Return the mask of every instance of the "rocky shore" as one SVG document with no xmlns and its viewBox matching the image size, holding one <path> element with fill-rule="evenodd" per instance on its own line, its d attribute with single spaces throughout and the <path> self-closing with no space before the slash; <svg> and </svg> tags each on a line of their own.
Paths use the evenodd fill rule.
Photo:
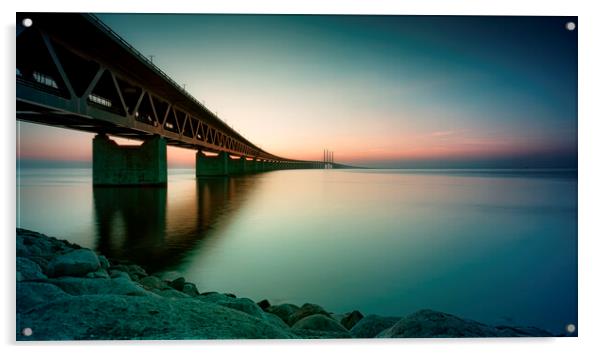
<svg viewBox="0 0 602 354">
<path fill-rule="evenodd" d="M 196 286 L 183 278 L 157 274 L 149 275 L 142 267 L 132 264 L 116 264 L 90 250 L 68 242 L 23 229 L 17 229 L 16 242 L 17 267 L 16 300 L 16 340 L 176 339 L 230 339 L 263 338 L 297 339 L 308 338 L 379 338 L 420 337 L 491 337 L 552 336 L 549 332 L 531 327 L 492 326 L 431 310 L 421 310 L 404 317 L 365 316 L 357 310 L 342 314 L 334 314 L 316 304 L 271 304 L 266 300 L 256 301 L 216 292 L 199 292 Z"/>
</svg>

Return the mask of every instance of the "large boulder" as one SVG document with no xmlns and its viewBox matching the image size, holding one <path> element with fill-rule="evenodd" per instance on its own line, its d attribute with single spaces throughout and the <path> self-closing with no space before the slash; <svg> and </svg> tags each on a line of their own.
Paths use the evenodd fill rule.
<svg viewBox="0 0 602 354">
<path fill-rule="evenodd" d="M 270 302 L 266 299 L 260 300 L 262 301 L 257 302 L 257 304 L 263 311 L 271 306 Z"/>
<path fill-rule="evenodd" d="M 256 318 L 260 319 L 277 327 L 284 328 L 288 328 L 286 322 L 276 315 L 268 312 L 264 312 L 258 305 L 248 298 L 233 298 L 225 294 L 221 294 L 214 292 L 202 294 L 196 298 L 205 302 L 209 302 L 243 312 Z"/>
<path fill-rule="evenodd" d="M 333 319 L 322 314 L 316 314 L 314 315 L 306 316 L 295 323 L 292 327 L 296 334 L 302 336 L 308 336 L 308 338 L 347 338 L 351 337 L 348 331 L 339 323 Z"/>
<path fill-rule="evenodd" d="M 100 268 L 100 262 L 97 255 L 92 251 L 88 249 L 77 249 L 56 256 L 49 262 L 48 267 L 49 275 L 56 277 L 63 276 L 85 276 L 87 273 L 94 272 Z"/>
<path fill-rule="evenodd" d="M 390 328 L 385 330 L 378 335 L 379 338 L 422 338 L 445 337 L 495 337 L 499 336 L 498 331 L 492 327 L 475 321 L 462 319 L 453 315 L 441 312 L 430 310 L 421 310 L 399 320 L 395 325 Z"/>
<path fill-rule="evenodd" d="M 30 260 L 34 262 L 39 266 L 41 270 L 45 275 L 49 273 L 48 272 L 49 268 L 48 267 L 49 261 L 51 257 L 34 256 L 31 256 L 27 257 L 23 257 Z"/>
<path fill-rule="evenodd" d="M 154 295 L 150 292 L 146 291 L 138 284 L 124 277 L 120 277 L 107 279 L 103 278 L 87 278 L 65 277 L 47 279 L 49 282 L 57 286 L 70 295 L 90 295 L 111 294 L 118 295 L 141 296 L 149 296 Z"/>
<path fill-rule="evenodd" d="M 376 337 L 379 333 L 386 329 L 391 327 L 401 319 L 400 317 L 387 317 L 375 315 L 369 315 L 364 317 L 353 326 L 350 330 L 352 336 L 356 338 L 372 338 Z"/>
<path fill-rule="evenodd" d="M 94 272 L 91 272 L 87 274 L 86 275 L 87 278 L 103 278 L 107 279 L 111 278 L 107 271 L 105 269 L 101 268 L 100 269 Z"/>
<path fill-rule="evenodd" d="M 71 296 L 55 285 L 42 282 L 18 282 L 16 285 L 16 297 L 17 313 L 25 312 L 37 306 L 63 298 L 67 298 Z"/>
<path fill-rule="evenodd" d="M 497 329 L 499 337 L 550 337 L 555 335 L 545 330 L 539 328 L 533 327 L 520 327 L 500 326 L 496 326 L 496 331 Z"/>
<path fill-rule="evenodd" d="M 153 290 L 153 292 L 163 297 L 168 298 L 176 299 L 181 298 L 190 298 L 190 296 L 182 292 L 169 288 L 170 289 L 160 290 Z"/>
<path fill-rule="evenodd" d="M 185 279 L 184 277 L 180 277 L 178 278 L 177 278 L 172 281 L 168 282 L 169 286 L 170 286 L 174 289 L 180 291 L 182 291 L 184 286 L 186 283 Z"/>
<path fill-rule="evenodd" d="M 300 308 L 288 317 L 287 323 L 292 326 L 297 322 L 302 319 L 309 316 L 317 314 L 321 314 L 328 317 L 331 317 L 329 313 L 320 306 L 315 304 L 306 303 Z"/>
<path fill-rule="evenodd" d="M 187 282 L 182 287 L 182 292 L 192 297 L 199 295 L 198 289 L 197 288 L 195 284 Z"/>
<path fill-rule="evenodd" d="M 356 310 L 355 310 L 351 312 L 344 315 L 344 316 L 340 321 L 340 322 L 345 328 L 349 330 L 350 329 L 358 322 L 364 317 L 362 313 Z"/>
<path fill-rule="evenodd" d="M 54 301 L 17 316 L 17 340 L 82 340 L 115 339 L 227 339 L 262 338 L 297 338 L 290 331 L 275 326 L 243 312 L 214 304 L 193 299 L 168 299 L 156 297 L 137 297 L 113 295 L 84 295 Z M 26 337 L 20 332 L 26 327 L 34 329 L 32 336 Z"/>
<path fill-rule="evenodd" d="M 264 311 L 275 315 L 282 319 L 285 323 L 289 323 L 289 319 L 292 314 L 299 310 L 299 307 L 293 304 L 281 304 L 279 305 L 274 305 L 264 309 Z"/>
<path fill-rule="evenodd" d="M 200 300 L 207 302 L 217 303 L 221 301 L 227 301 L 231 298 L 223 294 L 216 292 L 211 291 L 213 292 L 205 292 L 200 294 L 198 298 Z"/>
<path fill-rule="evenodd" d="M 164 272 L 160 272 L 153 274 L 155 276 L 166 282 L 170 282 L 178 278 L 182 277 L 181 273 L 180 273 L 176 271 L 166 271 Z"/>
<path fill-rule="evenodd" d="M 34 232 L 22 229 L 17 229 L 16 238 L 16 252 L 17 256 L 30 258 L 35 257 L 48 258 L 53 256 L 55 251 L 60 250 L 60 246 L 47 237 Z"/>
<path fill-rule="evenodd" d="M 274 314 L 266 312 L 263 312 L 262 317 L 264 321 L 269 323 L 274 326 L 282 328 L 289 329 L 289 328 L 288 324 L 281 319 L 281 318 Z"/>
<path fill-rule="evenodd" d="M 304 329 L 295 329 L 291 328 L 291 332 L 295 335 L 300 338 L 307 339 L 335 339 L 352 338 L 352 336 L 348 333 L 328 331 L 320 331 Z"/>
<path fill-rule="evenodd" d="M 110 267 L 110 263 L 106 257 L 101 255 L 98 256 L 101 268 L 105 269 L 109 269 Z"/>
<path fill-rule="evenodd" d="M 163 281 L 157 277 L 155 276 L 148 276 L 143 278 L 138 281 L 144 288 L 149 290 L 156 289 L 162 290 L 170 287 Z"/>
<path fill-rule="evenodd" d="M 118 265 L 114 265 L 109 268 L 110 271 L 120 271 L 128 273 L 128 274 L 132 280 L 136 280 L 137 281 L 147 276 L 149 276 L 148 275 L 145 270 L 141 267 L 137 265 L 133 264 L 116 264 Z"/>
<path fill-rule="evenodd" d="M 320 331 L 335 332 L 341 332 L 346 333 L 347 329 L 343 327 L 340 323 L 331 318 L 321 314 L 315 314 L 303 318 L 295 323 L 291 328 L 298 329 L 304 329 Z"/>
<path fill-rule="evenodd" d="M 109 270 L 109 274 L 110 278 L 127 278 L 125 279 L 131 280 L 131 278 L 127 272 L 116 270 Z"/>
<path fill-rule="evenodd" d="M 27 258 L 23 257 L 17 257 L 16 259 L 17 281 L 42 280 L 48 277 L 44 274 L 43 274 L 42 270 L 38 264 Z"/>
<path fill-rule="evenodd" d="M 247 298 L 232 298 L 224 294 L 211 295 L 198 297 L 202 300 L 206 302 L 210 302 L 246 313 L 254 317 L 259 318 L 264 318 L 264 313 L 258 305 L 253 301 Z"/>
</svg>

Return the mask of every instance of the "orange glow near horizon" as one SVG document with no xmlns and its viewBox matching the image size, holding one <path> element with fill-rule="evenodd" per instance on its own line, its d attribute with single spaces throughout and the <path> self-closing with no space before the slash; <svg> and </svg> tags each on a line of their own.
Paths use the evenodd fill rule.
<svg viewBox="0 0 602 354">
<path fill-rule="evenodd" d="M 529 140 L 522 137 L 511 138 L 505 137 L 488 137 L 486 133 L 473 132 L 466 130 L 435 130 L 427 132 L 378 129 L 364 135 L 363 139 L 357 139 L 355 134 L 344 135 L 331 139 L 329 149 L 334 152 L 335 161 L 349 164 L 375 160 L 380 161 L 479 158 L 495 158 L 520 153 L 536 153 L 550 150 L 549 142 L 538 141 L 534 139 Z M 36 136 L 44 133 L 43 137 L 19 141 L 17 152 L 18 158 L 57 161 L 92 161 L 92 142 L 93 134 L 77 132 L 64 129 L 26 124 L 28 130 L 32 130 Z M 269 152 L 286 158 L 321 161 L 323 157 L 323 148 L 318 141 L 308 141 L 303 139 L 293 140 L 288 139 L 288 144 L 276 144 L 272 147 L 263 147 Z M 167 154 L 169 166 L 186 167 L 194 167 L 196 150 L 168 146 Z M 139 145 L 143 142 L 138 140 L 110 137 L 120 145 Z M 240 157 L 232 156 L 233 160 Z"/>
</svg>

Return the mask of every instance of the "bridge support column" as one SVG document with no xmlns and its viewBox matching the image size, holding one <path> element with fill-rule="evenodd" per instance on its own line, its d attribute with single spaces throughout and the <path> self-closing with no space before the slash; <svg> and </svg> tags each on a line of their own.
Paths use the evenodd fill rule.
<svg viewBox="0 0 602 354">
<path fill-rule="evenodd" d="M 257 158 L 253 158 L 253 160 L 249 161 L 246 162 L 249 163 L 250 163 L 250 172 L 257 173 L 257 172 L 261 172 L 260 163 Z"/>
<path fill-rule="evenodd" d="M 229 158 L 227 152 L 221 152 L 216 156 L 206 156 L 203 152 L 199 150 L 196 154 L 196 177 L 211 176 L 224 176 L 228 175 L 229 171 Z"/>
<path fill-rule="evenodd" d="M 230 159 L 229 162 L 229 174 L 243 174 L 248 171 L 247 170 L 247 163 L 246 158 L 243 156 L 238 159 Z"/>
<path fill-rule="evenodd" d="M 96 186 L 143 185 L 166 186 L 167 182 L 167 166 L 166 141 L 161 137 L 155 136 L 147 140 L 140 146 L 120 146 L 114 141 L 104 134 L 97 134 L 93 140 L 93 184 Z"/>
</svg>

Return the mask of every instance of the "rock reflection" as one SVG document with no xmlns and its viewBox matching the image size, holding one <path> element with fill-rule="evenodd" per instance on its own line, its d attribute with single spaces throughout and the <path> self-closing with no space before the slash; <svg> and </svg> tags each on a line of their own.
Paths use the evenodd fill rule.
<svg viewBox="0 0 602 354">
<path fill-rule="evenodd" d="M 188 183 L 180 184 L 176 188 L 99 187 L 93 189 L 94 201 L 96 240 L 96 249 L 110 258 L 121 261 L 127 261 L 138 264 L 153 272 L 176 269 L 190 251 L 199 251 L 199 242 L 213 235 L 218 234 L 217 230 L 228 222 L 247 198 L 248 193 L 257 179 L 251 175 L 232 178 L 211 178 L 192 180 Z"/>
</svg>

